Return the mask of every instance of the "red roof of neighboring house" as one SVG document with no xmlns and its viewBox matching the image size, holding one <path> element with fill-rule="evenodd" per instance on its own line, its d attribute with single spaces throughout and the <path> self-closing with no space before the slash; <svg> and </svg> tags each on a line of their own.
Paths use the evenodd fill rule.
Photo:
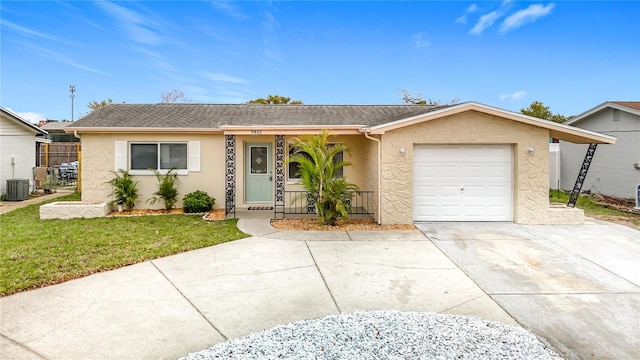
<svg viewBox="0 0 640 360">
<path fill-rule="evenodd" d="M 640 102 L 620 102 L 614 101 L 613 103 L 623 106 L 631 108 L 638 110 L 640 110 Z"/>
</svg>

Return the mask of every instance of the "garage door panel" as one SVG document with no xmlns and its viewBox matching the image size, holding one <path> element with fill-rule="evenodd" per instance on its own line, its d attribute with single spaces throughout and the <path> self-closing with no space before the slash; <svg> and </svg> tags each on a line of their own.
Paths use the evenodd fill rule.
<svg viewBox="0 0 640 360">
<path fill-rule="evenodd" d="M 419 221 L 512 221 L 512 198 L 512 151 L 510 145 L 415 145 L 414 150 L 414 220 Z"/>
</svg>

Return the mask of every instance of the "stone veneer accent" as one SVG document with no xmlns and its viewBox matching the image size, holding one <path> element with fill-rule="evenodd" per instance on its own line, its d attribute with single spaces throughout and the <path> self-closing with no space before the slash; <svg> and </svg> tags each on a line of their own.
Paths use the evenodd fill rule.
<svg viewBox="0 0 640 360">
<path fill-rule="evenodd" d="M 548 130 L 506 119 L 473 111 L 458 114 L 389 131 L 382 136 L 382 196 L 381 221 L 385 224 L 413 223 L 413 145 L 418 144 L 511 144 L 514 152 L 513 160 L 514 202 L 514 222 L 526 224 L 546 224 L 553 215 L 549 210 L 548 191 Z M 528 147 L 535 149 L 533 155 L 527 152 Z M 405 148 L 405 155 L 401 157 L 400 148 Z"/>
</svg>

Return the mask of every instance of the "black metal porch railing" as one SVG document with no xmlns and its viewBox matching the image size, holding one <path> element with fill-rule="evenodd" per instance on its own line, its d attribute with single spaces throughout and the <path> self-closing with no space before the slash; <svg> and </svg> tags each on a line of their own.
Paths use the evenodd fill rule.
<svg viewBox="0 0 640 360">
<path fill-rule="evenodd" d="M 314 202 L 309 193 L 305 191 L 284 191 L 284 202 L 276 202 L 274 209 L 274 218 L 278 219 L 280 214 L 282 219 L 287 215 L 307 215 L 316 213 Z M 368 215 L 373 215 L 371 199 L 374 191 L 366 190 L 361 191 L 348 191 L 349 195 L 350 209 L 349 214 Z"/>
</svg>

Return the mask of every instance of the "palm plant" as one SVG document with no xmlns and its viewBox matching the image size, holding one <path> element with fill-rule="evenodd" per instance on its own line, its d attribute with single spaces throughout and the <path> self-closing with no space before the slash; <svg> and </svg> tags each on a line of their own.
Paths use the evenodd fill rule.
<svg viewBox="0 0 640 360">
<path fill-rule="evenodd" d="M 287 164 L 293 162 L 299 164 L 299 169 L 296 175 L 300 177 L 300 181 L 307 193 L 308 199 L 314 202 L 319 225 L 336 225 L 338 218 L 346 218 L 350 210 L 350 191 L 359 189 L 356 185 L 348 182 L 344 178 L 336 176 L 341 168 L 351 166 L 350 162 L 333 160 L 339 152 L 349 152 L 349 148 L 343 144 L 329 144 L 329 131 L 323 130 L 319 135 L 306 135 L 293 139 L 292 145 L 296 149 L 294 155 L 287 159 Z"/>
<path fill-rule="evenodd" d="M 135 205 L 139 195 L 137 187 L 138 181 L 134 182 L 128 171 L 122 170 L 110 171 L 116 176 L 107 182 L 112 186 L 112 195 L 114 199 L 111 203 L 123 206 L 126 211 L 131 211 Z"/>
<path fill-rule="evenodd" d="M 178 190 L 176 185 L 179 181 L 177 175 L 176 169 L 172 167 L 164 176 L 156 170 L 155 174 L 158 180 L 158 190 L 152 194 L 153 196 L 146 201 L 154 204 L 158 201 L 162 201 L 164 204 L 165 210 L 170 210 L 174 207 L 178 200 Z"/>
</svg>

